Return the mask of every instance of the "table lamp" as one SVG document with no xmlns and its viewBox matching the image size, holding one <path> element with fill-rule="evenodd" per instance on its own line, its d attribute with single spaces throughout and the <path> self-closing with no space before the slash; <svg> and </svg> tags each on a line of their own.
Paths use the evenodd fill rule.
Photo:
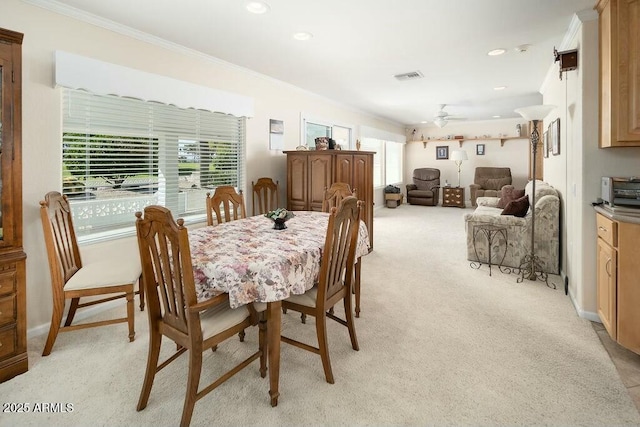
<svg viewBox="0 0 640 427">
<path fill-rule="evenodd" d="M 535 195 L 536 173 L 536 156 L 539 139 L 538 122 L 546 117 L 552 111 L 556 108 L 554 105 L 536 105 L 516 109 L 515 112 L 521 115 L 523 118 L 532 122 L 531 140 L 532 160 L 532 187 L 530 204 L 530 208 L 532 213 L 531 224 L 531 243 L 530 254 L 526 254 L 523 258 L 519 267 L 521 277 L 517 280 L 520 282 L 525 278 L 535 281 L 539 279 L 545 282 L 547 286 L 551 287 L 548 281 L 548 274 L 542 271 L 539 259 L 535 254 Z M 551 286 L 555 289 L 555 285 Z"/>
<path fill-rule="evenodd" d="M 455 161 L 456 164 L 458 168 L 458 187 L 460 187 L 460 177 L 461 165 L 464 160 L 468 160 L 468 157 L 466 151 L 462 150 L 455 150 L 453 151 L 452 151 L 450 159 Z"/>
</svg>

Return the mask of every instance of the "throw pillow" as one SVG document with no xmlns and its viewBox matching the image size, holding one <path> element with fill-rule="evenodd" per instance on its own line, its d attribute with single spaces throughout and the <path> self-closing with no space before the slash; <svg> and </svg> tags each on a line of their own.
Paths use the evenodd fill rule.
<svg viewBox="0 0 640 427">
<path fill-rule="evenodd" d="M 525 189 L 519 189 L 521 190 L 516 189 L 511 185 L 506 185 L 502 187 L 501 193 L 502 191 L 502 196 L 499 200 L 497 206 L 499 208 L 504 209 L 509 202 L 513 200 L 521 198 L 525 195 Z"/>
<path fill-rule="evenodd" d="M 528 196 L 524 196 L 517 199 L 510 201 L 502 211 L 501 215 L 512 215 L 518 217 L 523 217 L 527 214 L 529 207 L 529 203 Z"/>
</svg>

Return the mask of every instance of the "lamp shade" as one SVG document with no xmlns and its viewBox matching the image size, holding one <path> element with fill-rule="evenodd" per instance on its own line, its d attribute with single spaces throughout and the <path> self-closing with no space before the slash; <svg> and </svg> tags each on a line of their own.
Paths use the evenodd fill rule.
<svg viewBox="0 0 640 427">
<path fill-rule="evenodd" d="M 541 120 L 545 118 L 548 114 L 557 107 L 554 105 L 536 105 L 532 106 L 524 107 L 513 110 L 517 113 L 521 115 L 524 119 L 529 120 Z"/>
<path fill-rule="evenodd" d="M 459 161 L 469 160 L 466 151 L 462 150 L 455 150 L 453 151 L 452 151 L 450 156 L 450 160 Z"/>
</svg>

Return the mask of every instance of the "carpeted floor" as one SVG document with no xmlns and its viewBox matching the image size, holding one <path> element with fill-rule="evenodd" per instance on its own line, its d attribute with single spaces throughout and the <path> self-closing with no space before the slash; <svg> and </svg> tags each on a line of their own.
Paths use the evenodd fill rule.
<svg viewBox="0 0 640 427">
<path fill-rule="evenodd" d="M 471 269 L 465 257 L 464 213 L 471 210 L 403 205 L 396 209 L 378 209 L 374 224 L 374 251 L 363 259 L 363 312 L 357 323 L 360 352 L 351 349 L 346 328 L 331 322 L 329 331 L 330 349 L 336 384 L 325 383 L 319 356 L 282 344 L 279 406 L 269 407 L 268 380 L 259 377 L 257 362 L 196 403 L 191 426 L 281 426 L 510 425 L 640 425 L 640 416 L 589 321 L 578 318 L 556 275 L 552 277 L 559 289 L 553 291 L 540 282 L 516 283 L 516 276 L 494 272 L 491 278 L 485 265 L 479 270 Z M 39 403 L 73 404 L 72 413 L 0 413 L 0 426 L 46 425 L 63 426 L 178 426 L 184 397 L 187 361 L 185 355 L 158 375 L 146 410 L 137 413 L 135 409 L 141 386 L 148 344 L 146 313 L 137 312 L 137 340 L 128 344 L 124 324 L 61 334 L 49 358 L 40 358 L 45 336 L 29 340 L 30 372 L 0 385 L 1 402 L 29 403 L 32 409 Z M 244 344 L 232 338 L 215 352 L 205 352 L 203 383 L 257 346 L 257 331 L 251 330 Z M 303 326 L 296 313 L 283 315 L 283 333 L 314 342 L 315 332 L 312 318 Z M 175 347 L 167 342 L 163 349 L 168 355 Z"/>
</svg>

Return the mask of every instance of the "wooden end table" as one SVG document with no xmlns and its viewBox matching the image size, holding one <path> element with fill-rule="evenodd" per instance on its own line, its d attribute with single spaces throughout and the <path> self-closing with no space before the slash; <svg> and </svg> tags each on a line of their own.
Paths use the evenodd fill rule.
<svg viewBox="0 0 640 427">
<path fill-rule="evenodd" d="M 443 193 L 443 198 L 442 207 L 454 207 L 465 208 L 465 200 L 464 193 L 465 187 L 442 187 Z"/>
</svg>

